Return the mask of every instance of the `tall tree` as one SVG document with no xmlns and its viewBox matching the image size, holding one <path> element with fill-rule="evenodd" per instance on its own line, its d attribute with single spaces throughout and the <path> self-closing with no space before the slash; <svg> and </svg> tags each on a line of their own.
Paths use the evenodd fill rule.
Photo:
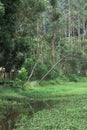
<svg viewBox="0 0 87 130">
<path fill-rule="evenodd" d="M 1 0 L 2 9 L 3 9 L 1 12 L 4 10 L 4 12 L 0 19 L 0 54 L 2 58 L 1 57 L 0 61 L 1 59 L 0 66 L 4 66 L 9 72 L 9 70 L 11 67 L 12 61 L 13 63 L 12 58 L 13 58 L 12 55 L 12 51 L 14 47 L 14 43 L 13 38 L 14 40 L 15 33 L 16 27 L 15 29 L 16 14 L 18 6 L 20 2 L 20 0 L 16 0 L 12 1 L 12 0 L 7 1 L 5 0 Z"/>
</svg>

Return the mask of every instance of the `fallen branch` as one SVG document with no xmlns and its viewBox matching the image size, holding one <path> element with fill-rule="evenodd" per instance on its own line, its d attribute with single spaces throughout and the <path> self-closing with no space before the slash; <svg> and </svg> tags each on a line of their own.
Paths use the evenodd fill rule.
<svg viewBox="0 0 87 130">
<path fill-rule="evenodd" d="M 57 65 L 65 58 L 68 56 L 64 56 L 63 58 L 56 62 L 50 70 L 43 76 L 39 82 L 39 83 L 51 72 L 55 67 Z"/>
<path fill-rule="evenodd" d="M 29 74 L 28 82 L 30 80 L 32 76 L 37 65 L 39 61 L 41 56 L 37 59 L 37 60 L 32 70 L 30 76 Z"/>
<path fill-rule="evenodd" d="M 34 115 L 34 110 L 29 102 L 28 106 L 29 104 L 30 109 Z"/>
<path fill-rule="evenodd" d="M 44 101 L 44 103 L 48 108 L 52 108 L 51 107 L 48 103 Z"/>
</svg>

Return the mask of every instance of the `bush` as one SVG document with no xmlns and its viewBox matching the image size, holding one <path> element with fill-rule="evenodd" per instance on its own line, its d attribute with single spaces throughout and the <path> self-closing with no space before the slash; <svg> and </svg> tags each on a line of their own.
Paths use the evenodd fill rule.
<svg viewBox="0 0 87 130">
<path fill-rule="evenodd" d="M 56 83 L 58 84 L 62 84 L 68 82 L 69 82 L 69 78 L 65 76 L 59 76 L 59 77 L 55 79 Z"/>
<path fill-rule="evenodd" d="M 28 74 L 25 68 L 23 67 L 22 67 L 18 74 L 18 75 L 13 84 L 13 88 L 14 87 L 22 88 L 24 84 L 28 78 Z"/>
<path fill-rule="evenodd" d="M 12 86 L 15 88 L 15 87 L 18 88 L 22 88 L 23 82 L 23 81 L 17 78 L 16 78 Z"/>
<path fill-rule="evenodd" d="M 40 62 L 39 63 L 35 71 L 35 75 L 37 79 L 41 79 L 44 75 L 45 74 L 46 74 L 48 70 L 47 71 L 47 67 L 44 63 Z"/>
<path fill-rule="evenodd" d="M 28 78 L 28 73 L 24 67 L 22 67 L 18 74 L 18 79 L 24 81 L 26 81 Z"/>
<path fill-rule="evenodd" d="M 30 89 L 31 87 L 30 82 L 26 82 L 26 84 L 25 82 L 22 88 L 22 90 L 26 91 Z"/>
<path fill-rule="evenodd" d="M 49 84 L 54 85 L 56 84 L 56 81 L 55 80 L 51 80 L 50 79 Z"/>
<path fill-rule="evenodd" d="M 58 77 L 59 77 L 59 69 L 57 67 L 53 69 L 47 76 L 48 79 L 54 79 Z M 51 66 L 51 68 L 52 68 L 52 67 Z"/>
<path fill-rule="evenodd" d="M 69 81 L 74 82 L 78 82 L 79 80 L 79 78 L 74 74 L 70 74 L 72 75 L 68 75 Z"/>
<path fill-rule="evenodd" d="M 26 84 L 25 82 L 22 88 L 22 90 L 26 91 L 30 89 L 32 89 L 36 87 L 39 87 L 40 86 L 38 82 L 37 81 L 33 81 L 31 82 L 27 81 Z"/>
<path fill-rule="evenodd" d="M 58 77 L 59 77 L 59 67 L 57 66 L 52 70 L 51 71 L 46 77 L 46 79 L 54 79 Z M 47 73 L 53 66 L 53 64 L 48 60 L 46 61 L 45 62 L 47 69 Z"/>
<path fill-rule="evenodd" d="M 35 63 L 35 61 L 31 58 L 27 58 L 24 64 L 24 66 L 26 69 L 28 73 L 29 76 L 31 72 Z"/>
</svg>

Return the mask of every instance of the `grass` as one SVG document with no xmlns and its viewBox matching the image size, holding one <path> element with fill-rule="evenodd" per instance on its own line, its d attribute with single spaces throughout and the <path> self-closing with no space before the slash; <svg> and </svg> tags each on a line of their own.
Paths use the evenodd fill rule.
<svg viewBox="0 0 87 130">
<path fill-rule="evenodd" d="M 11 100 L 13 97 L 13 99 L 17 98 L 22 99 L 20 98 L 27 100 L 46 100 L 58 98 L 69 96 L 71 96 L 85 94 L 87 93 L 87 83 L 86 81 L 84 82 L 68 82 L 60 84 L 57 84 L 57 83 L 53 85 L 54 84 L 49 84 L 37 87 L 30 88 L 26 91 L 21 90 L 23 89 L 9 87 L 1 88 L 0 91 L 0 99 L 1 97 L 5 98 L 9 97 L 10 98 L 11 96 Z"/>
<path fill-rule="evenodd" d="M 30 91 L 20 92 L 22 96 L 26 97 L 33 100 L 48 100 L 52 99 L 51 100 L 56 98 L 60 98 L 63 97 L 61 98 L 68 96 L 78 95 L 85 94 L 87 93 L 87 84 L 86 82 L 82 83 L 76 83 L 72 82 L 74 83 L 69 83 L 58 85 L 59 84 L 53 85 L 49 85 L 41 87 L 37 87 L 29 90 Z"/>
</svg>

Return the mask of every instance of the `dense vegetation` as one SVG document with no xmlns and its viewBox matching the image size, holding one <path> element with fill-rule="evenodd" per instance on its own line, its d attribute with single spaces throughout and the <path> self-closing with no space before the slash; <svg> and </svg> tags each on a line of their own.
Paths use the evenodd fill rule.
<svg viewBox="0 0 87 130">
<path fill-rule="evenodd" d="M 67 129 L 74 130 L 83 130 L 87 129 L 86 122 L 87 117 L 86 107 L 87 107 L 86 103 L 87 95 L 86 97 L 87 89 L 87 51 L 87 7 L 86 0 L 69 0 L 7 0 L 0 0 L 0 125 L 2 130 L 10 130 L 14 128 L 20 129 L 37 130 L 37 129 L 44 130 L 48 129 L 57 130 L 69 130 Z M 10 120 L 8 116 L 12 114 L 15 119 L 15 114 L 18 121 L 13 121 L 11 124 L 12 116 Z M 37 104 L 42 105 L 41 109 L 45 109 L 37 113 L 39 109 Z M 8 122 L 4 128 L 3 122 Z M 19 124 L 15 128 L 14 124 Z M 46 110 L 43 105 L 43 104 L 45 104 Z"/>
<path fill-rule="evenodd" d="M 72 74 L 81 75 L 86 75 L 87 67 L 87 62 L 86 64 L 87 56 L 87 21 L 86 17 L 87 13 L 87 8 L 86 1 L 80 0 L 79 4 L 77 0 L 74 1 L 70 0 L 65 0 L 59 1 L 55 0 L 55 3 L 51 0 L 35 0 L 37 1 L 31 0 L 24 0 L 26 1 L 18 0 L 9 0 L 9 2 L 1 0 L 0 5 L 0 60 L 0 66 L 1 66 L 5 67 L 6 71 L 6 72 L 10 72 L 12 69 L 17 70 L 21 68 L 21 67 L 25 67 L 28 73 L 28 75 L 30 75 L 33 68 L 36 62 L 37 62 L 37 64 L 34 71 L 33 76 L 29 77 L 35 80 L 36 79 L 41 79 L 46 72 L 50 69 L 51 69 L 54 64 L 58 61 L 60 61 L 54 68 L 47 76 L 46 78 L 48 79 L 57 77 L 60 75 L 68 75 Z"/>
</svg>

